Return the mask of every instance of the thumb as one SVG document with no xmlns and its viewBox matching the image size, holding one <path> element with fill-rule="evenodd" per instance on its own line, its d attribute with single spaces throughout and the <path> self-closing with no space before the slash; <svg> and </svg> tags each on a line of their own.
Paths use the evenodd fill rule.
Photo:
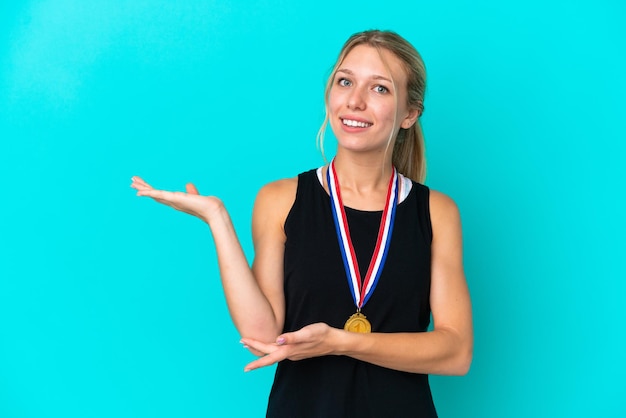
<svg viewBox="0 0 626 418">
<path fill-rule="evenodd" d="M 298 330 L 300 331 L 286 333 L 279 335 L 276 339 L 276 345 L 280 345 L 295 344 L 305 342 L 306 340 L 302 334 L 302 330 Z"/>
<path fill-rule="evenodd" d="M 197 189 L 193 183 L 187 183 L 186 185 L 186 189 L 187 193 L 192 194 L 199 195 L 199 193 Z"/>
<path fill-rule="evenodd" d="M 291 333 L 287 333 L 285 334 L 279 335 L 276 340 L 276 344 L 279 345 L 284 345 L 296 342 Z"/>
</svg>

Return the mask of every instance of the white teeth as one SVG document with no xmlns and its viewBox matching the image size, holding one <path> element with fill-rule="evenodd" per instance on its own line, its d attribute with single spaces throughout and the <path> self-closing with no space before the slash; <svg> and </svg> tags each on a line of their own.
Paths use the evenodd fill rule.
<svg viewBox="0 0 626 418">
<path fill-rule="evenodd" d="M 368 127 L 372 125 L 371 123 L 362 122 L 353 120 L 346 119 L 342 119 L 342 123 L 345 125 L 353 127 L 359 127 L 364 128 Z"/>
</svg>

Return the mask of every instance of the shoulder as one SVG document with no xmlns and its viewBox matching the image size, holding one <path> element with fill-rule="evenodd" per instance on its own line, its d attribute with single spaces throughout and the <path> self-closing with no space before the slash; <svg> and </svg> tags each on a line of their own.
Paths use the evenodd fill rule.
<svg viewBox="0 0 626 418">
<path fill-rule="evenodd" d="M 282 230 L 285 221 L 289 212 L 295 201 L 298 183 L 298 177 L 283 179 L 271 182 L 263 186 L 259 191 L 255 201 L 253 213 L 253 230 L 263 229 L 267 226 L 273 225 L 278 229 Z"/>
<path fill-rule="evenodd" d="M 429 188 L 429 201 L 431 209 L 431 212 L 434 212 L 433 215 L 440 215 L 458 213 L 458 207 L 453 199 L 447 195 L 441 192 Z"/>
<path fill-rule="evenodd" d="M 282 179 L 271 182 L 263 186 L 258 192 L 255 205 L 261 204 L 265 202 L 270 202 L 275 208 L 277 204 L 281 206 L 287 205 L 289 209 L 294 203 L 298 189 L 299 182 L 302 182 L 306 185 L 303 187 L 310 187 L 311 181 L 315 180 L 316 182 L 317 176 L 316 169 L 311 169 L 291 178 Z"/>
<path fill-rule="evenodd" d="M 438 232 L 460 229 L 460 215 L 458 207 L 454 200 L 447 195 L 443 193 L 430 189 L 429 198 L 430 214 L 434 237 L 439 236 Z"/>
<path fill-rule="evenodd" d="M 290 200 L 292 204 L 295 198 L 298 182 L 298 178 L 296 177 L 284 179 L 271 182 L 263 186 L 259 191 L 256 198 L 257 203 L 272 202 L 280 204 Z"/>
</svg>

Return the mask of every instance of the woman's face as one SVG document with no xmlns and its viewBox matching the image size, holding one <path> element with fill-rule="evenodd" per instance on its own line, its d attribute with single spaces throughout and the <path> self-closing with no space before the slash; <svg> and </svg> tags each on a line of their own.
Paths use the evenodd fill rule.
<svg viewBox="0 0 626 418">
<path fill-rule="evenodd" d="M 399 58 L 389 51 L 382 48 L 380 55 L 376 48 L 366 45 L 358 45 L 348 53 L 336 72 L 329 94 L 328 102 L 330 125 L 341 147 L 361 152 L 379 150 L 385 151 L 391 132 L 395 138 L 400 127 L 409 128 L 417 119 L 417 110 L 410 110 L 407 105 L 407 75 Z M 398 91 L 393 89 L 392 78 Z M 381 55 L 386 63 L 386 67 L 383 61 Z M 395 125 L 394 118 L 397 114 Z"/>
</svg>

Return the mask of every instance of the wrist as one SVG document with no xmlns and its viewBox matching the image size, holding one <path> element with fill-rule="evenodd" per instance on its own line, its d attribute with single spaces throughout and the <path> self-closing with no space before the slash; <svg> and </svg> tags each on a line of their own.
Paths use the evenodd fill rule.
<svg viewBox="0 0 626 418">
<path fill-rule="evenodd" d="M 350 351 L 351 337 L 351 333 L 346 331 L 342 329 L 334 328 L 330 328 L 329 339 L 332 355 L 346 355 Z"/>
<path fill-rule="evenodd" d="M 212 228 L 215 224 L 221 221 L 230 220 L 229 216 L 224 204 L 221 200 L 215 198 L 214 205 L 212 205 L 200 214 L 200 218 Z"/>
</svg>

